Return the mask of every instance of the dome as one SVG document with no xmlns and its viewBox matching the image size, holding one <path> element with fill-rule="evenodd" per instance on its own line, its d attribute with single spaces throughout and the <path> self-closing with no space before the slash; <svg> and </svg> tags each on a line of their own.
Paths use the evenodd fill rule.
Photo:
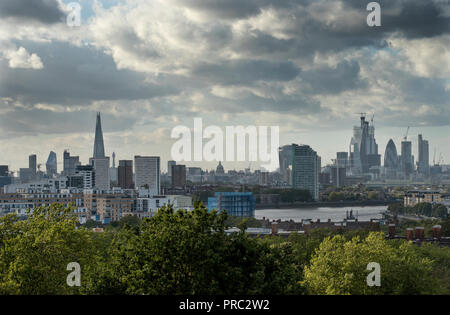
<svg viewBox="0 0 450 315">
<path fill-rule="evenodd" d="M 224 169 L 220 161 L 219 160 L 219 164 L 216 169 L 216 174 L 224 174 Z"/>
</svg>

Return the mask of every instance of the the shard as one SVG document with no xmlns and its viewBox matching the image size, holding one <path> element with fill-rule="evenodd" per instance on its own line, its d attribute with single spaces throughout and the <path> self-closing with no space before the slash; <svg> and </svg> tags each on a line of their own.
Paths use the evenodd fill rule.
<svg viewBox="0 0 450 315">
<path fill-rule="evenodd" d="M 104 146 L 102 129 L 101 124 L 101 120 L 100 113 L 97 113 L 96 125 L 95 134 L 94 147 L 93 158 L 104 158 L 105 156 Z"/>
</svg>

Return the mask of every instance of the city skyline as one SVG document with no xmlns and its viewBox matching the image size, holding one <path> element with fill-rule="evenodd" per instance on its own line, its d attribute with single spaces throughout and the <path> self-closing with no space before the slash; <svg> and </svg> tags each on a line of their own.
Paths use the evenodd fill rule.
<svg viewBox="0 0 450 315">
<path fill-rule="evenodd" d="M 383 155 L 387 143 L 391 137 L 399 148 L 407 126 L 411 127 L 413 154 L 417 156 L 417 135 L 421 134 L 429 140 L 430 164 L 436 147 L 438 157 L 442 153 L 445 164 L 450 164 L 450 32 L 448 26 L 450 16 L 446 1 L 391 1 L 382 3 L 382 27 L 367 27 L 367 3 L 349 0 L 283 1 L 263 1 L 246 4 L 234 1 L 214 2 L 163 0 L 76 1 L 81 4 L 81 26 L 70 27 L 66 22 L 68 0 L 35 0 L 37 10 L 29 10 L 26 0 L 4 0 L 1 5 L 0 36 L 0 141 L 3 153 L 0 162 L 16 170 L 27 165 L 28 154 L 37 153 L 38 163 L 44 164 L 49 151 L 56 152 L 60 163 L 63 150 L 68 149 L 85 162 L 92 155 L 92 116 L 102 111 L 105 152 L 110 157 L 114 151 L 119 159 L 132 159 L 133 154 L 161 156 L 162 161 L 170 160 L 171 129 L 180 124 L 191 126 L 194 117 L 201 117 L 207 125 L 253 125 L 280 126 L 280 145 L 294 143 L 310 145 L 328 163 L 337 152 L 348 151 L 348 141 L 360 111 L 375 115 L 379 153 Z M 249 163 L 225 163 L 225 169 L 245 169 Z M 216 163 L 188 163 L 212 169 Z"/>
<path fill-rule="evenodd" d="M 21 168 L 27 167 L 30 154 L 37 154 L 37 164 L 41 166 L 41 170 L 44 171 L 45 162 L 49 152 L 55 151 L 58 158 L 58 172 L 62 171 L 63 159 L 63 151 L 67 150 L 73 155 L 79 156 L 81 164 L 87 164 L 94 155 L 92 149 L 100 146 L 103 156 L 110 157 L 121 149 L 109 149 L 108 142 L 104 145 L 102 129 L 100 119 L 100 112 L 98 112 L 90 135 L 87 139 L 91 138 L 91 143 L 86 144 L 88 148 L 82 148 L 81 152 L 87 152 L 89 153 L 80 154 L 76 151 L 66 147 L 61 153 L 56 150 L 50 150 L 46 155 L 44 150 L 34 152 L 30 152 L 23 157 L 24 163 L 11 163 L 13 164 L 3 163 L 0 158 L 0 164 L 10 166 L 10 171 L 17 171 Z M 419 156 L 419 152 L 417 136 L 421 134 L 430 142 L 429 155 L 429 166 L 433 165 L 434 160 L 442 165 L 447 164 L 442 150 L 433 145 L 433 140 L 423 133 L 414 134 L 414 129 L 410 127 L 407 140 L 412 142 L 412 154 L 415 158 L 415 165 Z M 316 143 L 294 141 L 289 143 L 280 143 L 280 147 L 294 143 L 310 146 L 317 151 L 318 155 L 322 158 L 322 166 L 332 163 L 336 156 L 336 152 L 349 152 L 349 145 L 335 146 L 343 148 L 337 151 L 329 150 L 325 152 L 315 149 L 321 145 Z M 161 171 L 167 172 L 166 162 L 172 160 L 169 152 L 151 150 L 149 154 L 140 154 L 141 151 L 137 150 L 136 152 L 128 151 L 127 155 L 117 155 L 116 161 L 123 160 L 133 160 L 135 155 L 147 155 L 160 156 L 163 161 Z M 259 170 L 259 166 L 260 162 L 234 162 L 220 161 L 228 168 L 225 170 L 244 170 L 250 165 L 252 170 Z M 191 161 L 178 161 L 178 163 L 182 163 L 189 167 L 201 167 L 205 170 L 214 170 L 219 161 L 208 162 L 204 161 L 197 162 Z M 381 161 L 384 160 L 385 150 L 387 143 L 392 139 L 397 147 L 398 155 L 400 156 L 401 143 L 404 139 L 404 134 L 396 137 L 388 137 L 388 142 L 379 144 L 379 152 L 381 156 Z M 353 125 L 348 132 L 350 137 L 337 140 L 345 144 L 346 140 L 350 142 Z M 379 142 L 379 129 L 377 129 L 375 138 Z M 170 139 L 172 145 L 176 139 Z M 110 166 L 112 166 L 112 158 L 110 158 Z M 436 147 L 436 156 L 434 156 L 434 150 Z M 99 137 L 98 144 L 95 140 Z M 355 120 L 355 127 L 357 124 L 357 120 Z M 17 168 L 13 167 L 17 164 Z"/>
</svg>

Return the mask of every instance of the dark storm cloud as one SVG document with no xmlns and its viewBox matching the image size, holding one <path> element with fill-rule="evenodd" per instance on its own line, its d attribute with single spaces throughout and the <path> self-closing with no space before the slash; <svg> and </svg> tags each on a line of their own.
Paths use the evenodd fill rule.
<svg viewBox="0 0 450 315">
<path fill-rule="evenodd" d="M 284 13 L 288 17 L 293 17 L 282 31 L 293 39 L 288 40 L 281 40 L 256 30 L 251 31 L 248 36 L 232 44 L 237 48 L 259 55 L 281 51 L 304 56 L 310 55 L 317 51 L 339 51 L 351 48 L 356 48 L 370 46 L 378 48 L 387 46 L 385 39 L 392 34 L 397 33 L 408 38 L 432 37 L 450 33 L 450 17 L 444 15 L 445 8 L 450 6 L 450 0 L 388 0 L 380 1 L 382 27 L 369 27 L 365 21 L 369 12 L 365 8 L 370 1 L 358 0 L 252 0 L 247 1 L 235 0 L 214 0 L 210 1 L 196 0 L 182 0 L 180 4 L 199 11 L 204 11 L 221 19 L 243 19 L 260 14 L 263 9 L 272 8 L 278 12 Z M 343 9 L 335 12 L 333 18 L 329 19 L 337 2 L 342 2 Z M 350 17 L 346 16 L 339 16 L 350 10 L 358 15 Z M 317 18 L 317 14 L 322 14 L 319 10 L 323 10 L 323 19 Z M 314 9 L 315 15 L 311 14 Z"/>
<path fill-rule="evenodd" d="M 111 57 L 97 50 L 86 47 L 76 47 L 66 43 L 53 42 L 52 44 L 28 43 L 18 43 L 18 46 L 24 46 L 29 51 L 36 54 L 41 58 L 44 68 L 40 70 L 24 69 L 11 69 L 5 60 L 0 61 L 1 75 L 0 96 L 14 99 L 26 104 L 46 103 L 68 105 L 87 105 L 96 100 L 131 100 L 146 99 L 175 93 L 179 90 L 173 86 L 164 86 L 146 83 L 144 74 L 126 70 L 117 70 L 116 65 Z"/>
<path fill-rule="evenodd" d="M 353 61 L 349 62 L 344 60 L 337 65 L 336 68 L 324 67 L 317 69 L 302 72 L 300 76 L 303 82 L 307 84 L 305 89 L 307 93 L 318 94 L 336 94 L 348 90 L 363 88 L 367 86 L 367 81 L 360 77 L 360 67 L 357 61 Z"/>
<path fill-rule="evenodd" d="M 427 104 L 442 105 L 442 109 L 450 107 L 450 90 L 446 89 L 445 80 L 441 79 L 431 78 L 426 78 L 409 75 L 405 74 L 398 78 L 399 86 L 404 90 L 406 97 L 406 101 L 411 102 L 422 103 Z M 448 111 L 450 117 L 450 109 Z"/>
<path fill-rule="evenodd" d="M 212 64 L 204 63 L 194 66 L 192 73 L 193 76 L 199 78 L 209 81 L 211 83 L 215 83 L 227 85 L 243 85 L 250 84 L 256 81 L 289 81 L 293 79 L 299 74 L 300 70 L 291 62 L 274 62 L 262 60 L 249 60 L 235 60 L 223 61 L 222 63 Z"/>
<path fill-rule="evenodd" d="M 60 22 L 65 18 L 65 13 L 60 9 L 57 0 L 0 0 L 0 17 L 4 18 L 7 17 L 11 17 L 20 19 L 33 20 L 38 21 L 42 23 L 50 24 Z"/>
<path fill-rule="evenodd" d="M 34 134 L 38 133 L 45 134 L 59 134 L 85 132 L 92 132 L 95 125 L 95 112 L 89 110 L 85 110 L 72 112 L 56 112 L 48 110 L 33 108 L 17 108 L 16 110 L 5 113 L 0 116 L 0 125 L 3 133 L 14 134 Z M 134 119 L 127 117 L 119 117 L 102 112 L 102 126 L 104 132 L 111 132 L 131 129 L 135 123 Z"/>
</svg>

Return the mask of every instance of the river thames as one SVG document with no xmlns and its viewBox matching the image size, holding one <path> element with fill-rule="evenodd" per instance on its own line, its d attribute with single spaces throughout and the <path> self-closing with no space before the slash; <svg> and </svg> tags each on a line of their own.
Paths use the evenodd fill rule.
<svg viewBox="0 0 450 315">
<path fill-rule="evenodd" d="M 329 207 L 307 208 L 276 209 L 261 209 L 255 210 L 255 218 L 260 219 L 264 218 L 272 220 L 276 220 L 281 219 L 282 221 L 289 220 L 293 220 L 299 223 L 302 219 L 306 219 L 326 221 L 330 219 L 334 222 L 341 221 L 346 218 L 346 212 L 353 210 L 353 215 L 360 221 L 370 221 L 370 219 L 381 219 L 382 215 L 381 213 L 387 210 L 387 206 L 368 206 L 364 207 Z"/>
</svg>

